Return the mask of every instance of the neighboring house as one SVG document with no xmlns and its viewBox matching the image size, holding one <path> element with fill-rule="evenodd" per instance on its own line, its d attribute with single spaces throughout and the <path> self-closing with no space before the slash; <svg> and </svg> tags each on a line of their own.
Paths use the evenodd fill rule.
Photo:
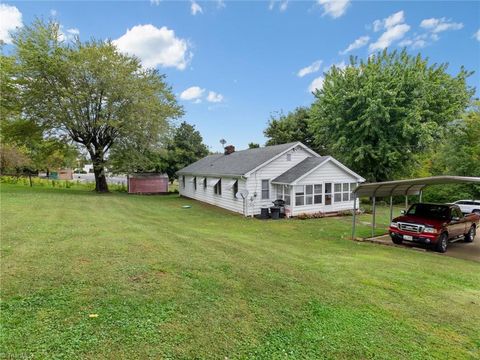
<svg viewBox="0 0 480 360">
<path fill-rule="evenodd" d="M 249 149 L 236 152 L 233 146 L 227 146 L 224 154 L 210 155 L 178 171 L 179 181 L 179 191 L 181 195 L 211 204 L 249 216 L 259 214 L 262 207 L 270 207 L 275 199 L 282 199 L 286 201 L 286 212 L 289 217 L 305 213 L 336 212 L 353 208 L 353 197 L 351 193 L 358 183 L 366 180 L 330 156 L 321 156 L 300 142 L 286 144 Z M 240 192 L 247 195 L 245 199 L 236 194 Z"/>
</svg>

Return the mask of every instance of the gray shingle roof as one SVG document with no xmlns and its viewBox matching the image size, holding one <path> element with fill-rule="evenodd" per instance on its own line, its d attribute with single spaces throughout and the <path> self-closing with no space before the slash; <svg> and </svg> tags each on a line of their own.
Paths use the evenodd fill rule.
<svg viewBox="0 0 480 360">
<path fill-rule="evenodd" d="M 328 156 L 323 156 L 319 157 L 309 157 L 280 175 L 271 182 L 273 183 L 290 184 L 308 172 L 326 161 L 331 157 Z"/>
<path fill-rule="evenodd" d="M 299 142 L 290 143 L 238 151 L 228 155 L 218 154 L 210 155 L 178 171 L 177 174 L 184 175 L 226 176 L 241 176 L 246 174 L 252 170 L 285 151 Z"/>
</svg>

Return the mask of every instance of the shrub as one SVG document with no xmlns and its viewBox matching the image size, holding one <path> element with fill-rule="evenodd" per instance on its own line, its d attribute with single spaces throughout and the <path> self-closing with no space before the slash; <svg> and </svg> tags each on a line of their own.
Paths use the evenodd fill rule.
<svg viewBox="0 0 480 360">
<path fill-rule="evenodd" d="M 314 213 L 303 213 L 296 216 L 297 219 L 302 220 L 314 219 L 321 218 L 325 217 L 325 213 L 321 212 L 318 212 Z"/>
</svg>

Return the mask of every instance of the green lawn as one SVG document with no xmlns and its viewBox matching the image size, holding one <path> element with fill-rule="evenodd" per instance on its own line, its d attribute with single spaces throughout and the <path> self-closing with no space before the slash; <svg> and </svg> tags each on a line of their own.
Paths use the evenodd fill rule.
<svg viewBox="0 0 480 360">
<path fill-rule="evenodd" d="M 176 196 L 135 196 L 119 193 L 99 196 L 85 190 L 40 188 L 1 184 L 1 357 L 11 359 L 65 358 L 132 359 L 158 358 L 273 359 L 340 358 L 417 359 L 433 358 L 456 359 L 480 358 L 480 264 L 424 252 L 350 241 L 351 217 L 266 222 L 250 219 Z M 369 216 L 362 216 L 359 234 L 367 235 Z M 381 219 L 386 220 L 386 210 L 382 209 Z M 192 209 L 181 209 L 184 204 L 192 205 Z"/>
</svg>

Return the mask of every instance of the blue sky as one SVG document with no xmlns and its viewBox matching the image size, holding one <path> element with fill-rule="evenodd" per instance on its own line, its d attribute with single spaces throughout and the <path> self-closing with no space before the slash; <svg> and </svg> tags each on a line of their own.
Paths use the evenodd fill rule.
<svg viewBox="0 0 480 360">
<path fill-rule="evenodd" d="M 239 149 L 245 148 L 250 141 L 264 143 L 263 131 L 271 114 L 280 111 L 288 112 L 298 106 L 308 106 L 314 99 L 309 89 L 321 86 L 323 73 L 330 65 L 346 63 L 351 54 L 365 59 L 372 51 L 387 47 L 391 49 L 406 46 L 411 53 L 420 52 L 435 62 L 448 62 L 450 73 L 456 73 L 462 65 L 477 72 L 469 81 L 470 86 L 480 87 L 480 2 L 446 1 L 334 1 L 320 0 L 316 2 L 279 1 L 250 1 L 171 2 L 167 1 L 103 2 L 48 2 L 6 1 L 0 5 L 0 38 L 8 44 L 8 30 L 31 22 L 35 16 L 47 18 L 53 17 L 61 24 L 66 39 L 75 34 L 85 41 L 92 37 L 100 39 L 111 38 L 125 52 L 134 53 L 141 58 L 145 66 L 159 67 L 187 112 L 183 120 L 194 124 L 199 129 L 206 143 L 214 151 L 221 149 L 219 139 L 224 138 Z"/>
</svg>

